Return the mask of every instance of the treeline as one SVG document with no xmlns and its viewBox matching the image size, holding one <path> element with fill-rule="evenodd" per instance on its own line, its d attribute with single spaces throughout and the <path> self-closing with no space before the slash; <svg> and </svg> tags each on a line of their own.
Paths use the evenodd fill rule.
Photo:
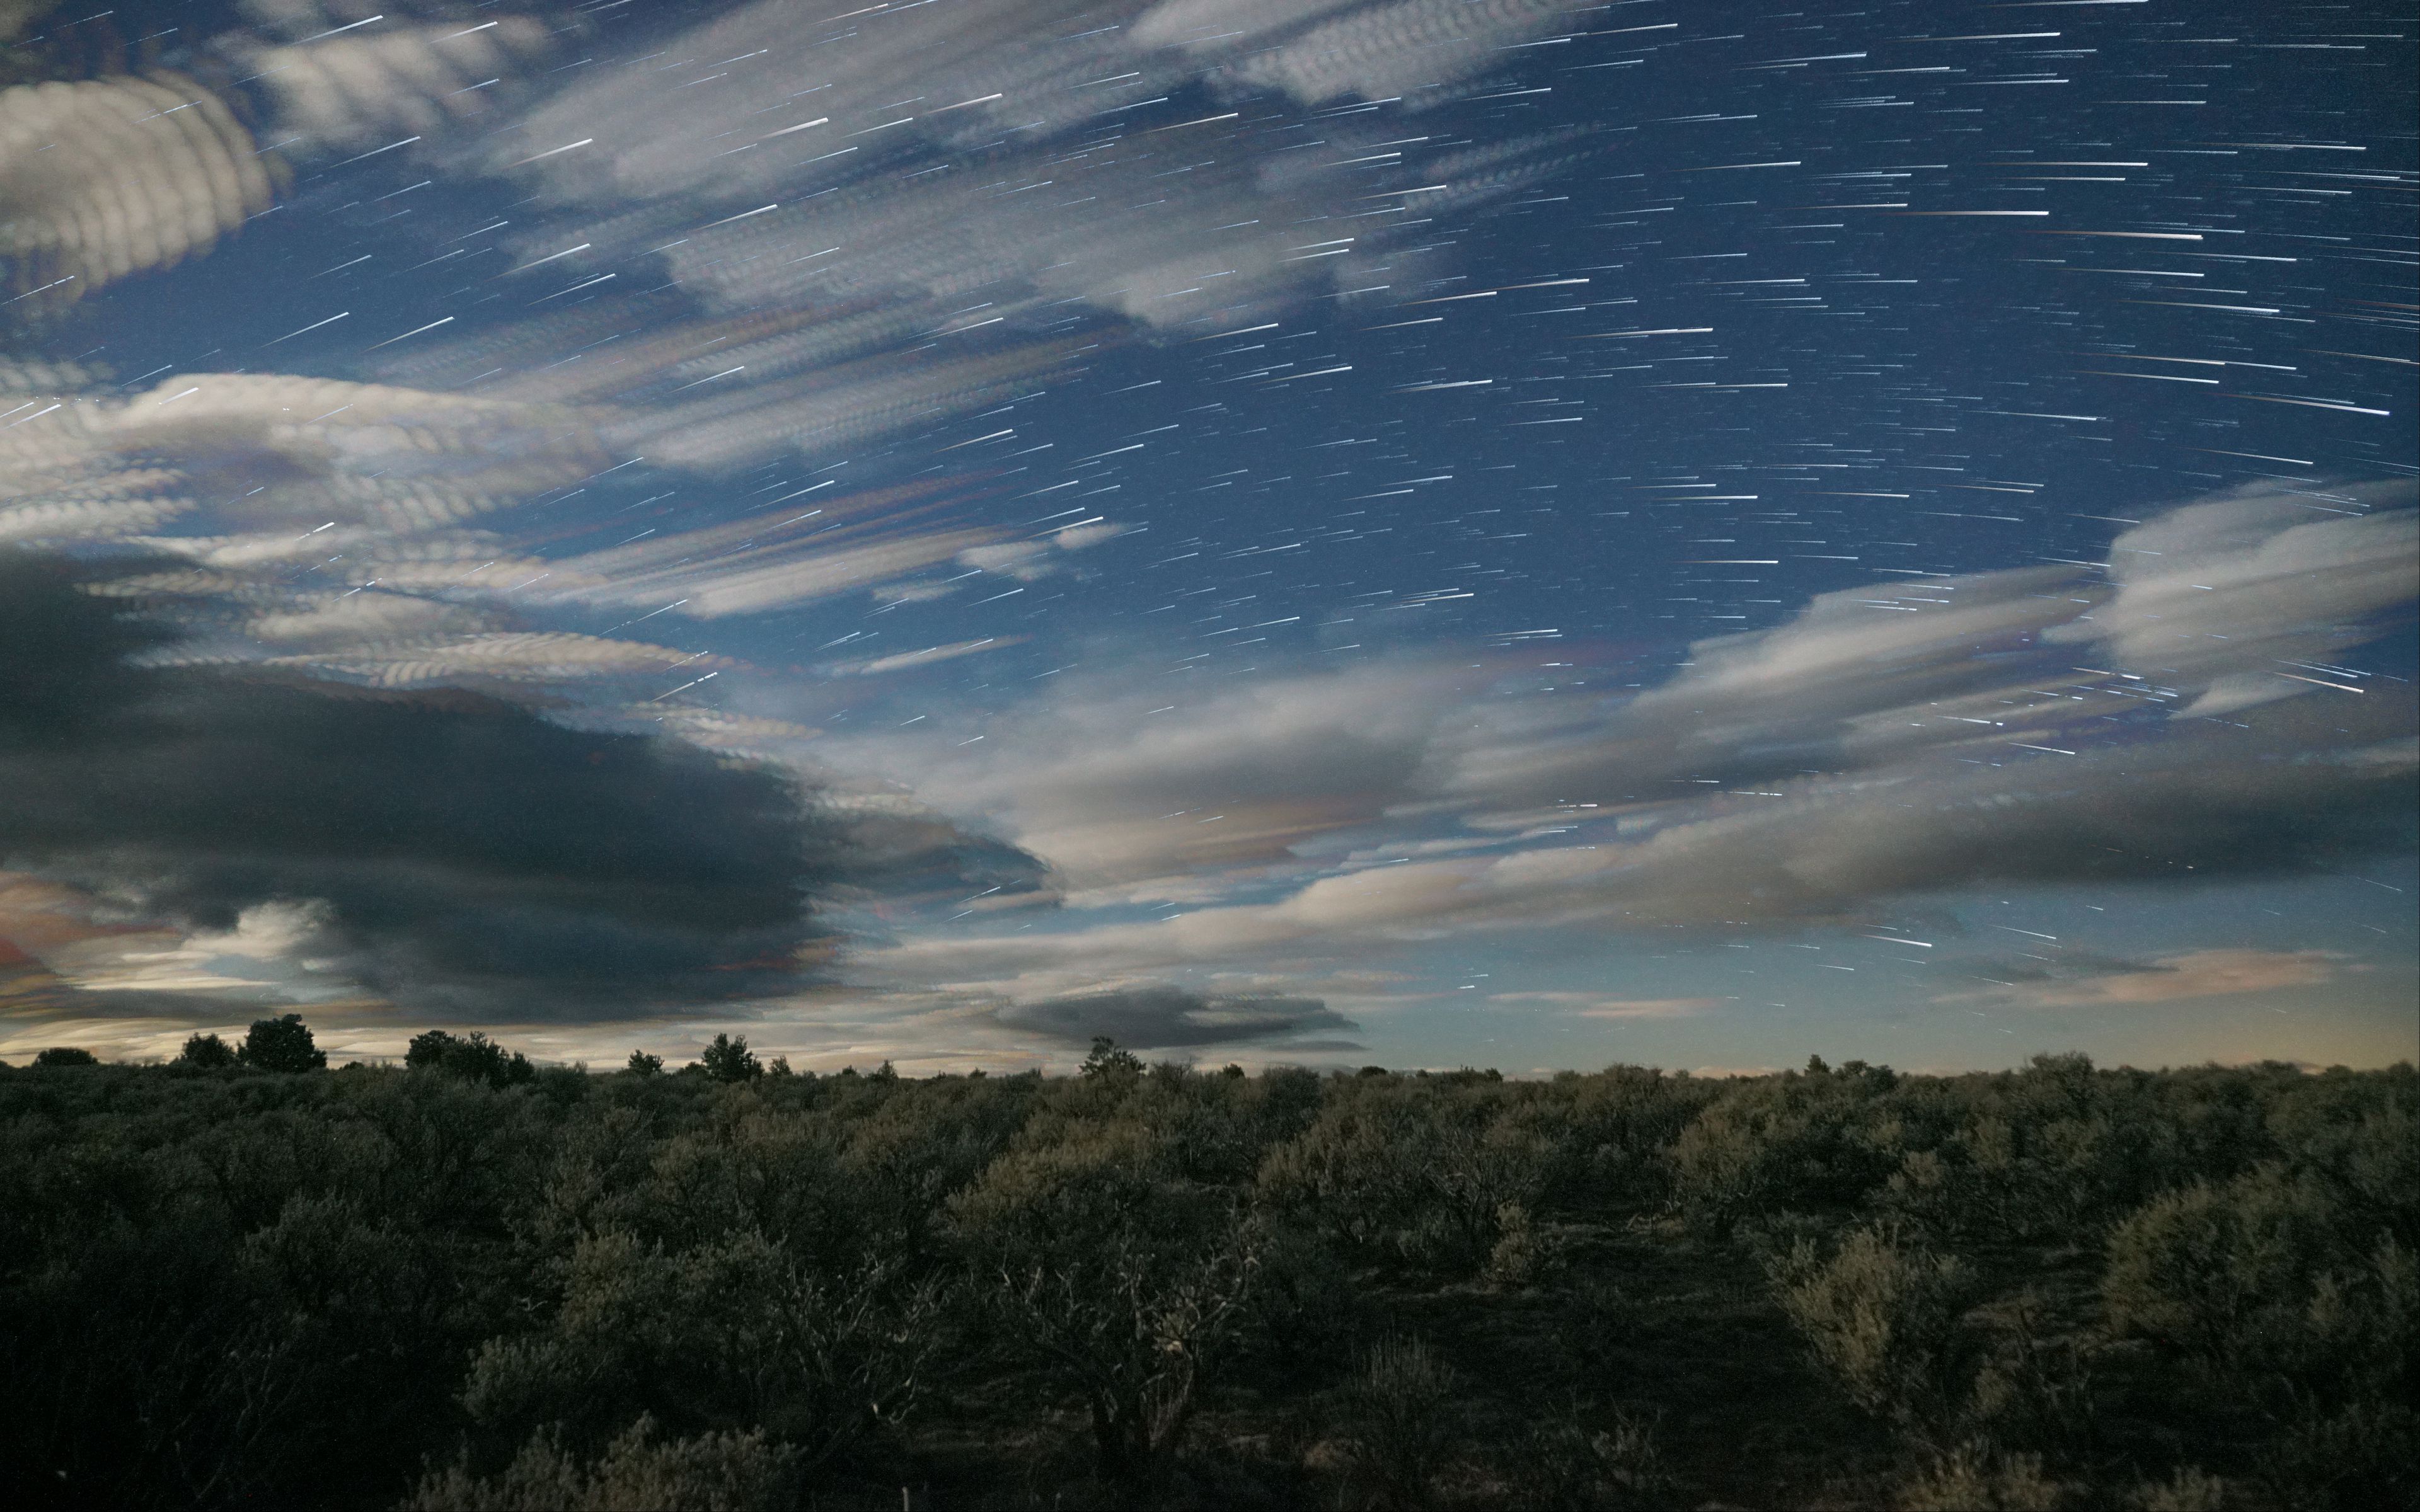
<svg viewBox="0 0 2420 1512">
<path fill-rule="evenodd" d="M 0 1075 L 0 1490 L 12 1506 L 823 1509 L 912 1506 L 1491 1507 L 1745 1506 L 2378 1508 L 2420 1503 L 2412 1356 L 2420 1335 L 2420 1081 L 2412 1069 L 2106 1071 L 2060 1056 L 2010 1073 L 1918 1077 L 1862 1064 L 1717 1081 L 1629 1067 L 1554 1077 L 1151 1067 L 1104 1042 L 1076 1077 L 794 1073 L 726 1038 L 684 1072 L 639 1056 L 613 1074 L 535 1065 L 480 1036 L 421 1035 L 403 1066 L 326 1069 L 300 1019 L 266 1020 L 240 1048 L 198 1038 L 174 1066 L 108 1066 L 55 1053 Z"/>
</svg>

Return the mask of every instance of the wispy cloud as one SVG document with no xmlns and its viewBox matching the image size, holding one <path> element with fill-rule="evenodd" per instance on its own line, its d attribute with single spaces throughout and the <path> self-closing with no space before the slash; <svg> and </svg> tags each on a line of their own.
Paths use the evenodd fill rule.
<svg viewBox="0 0 2420 1512">
<path fill-rule="evenodd" d="M 2190 667 L 2140 659 L 2147 617 L 2111 614 L 2102 640 L 2089 618 L 2114 598 L 2093 573 L 2054 566 L 1826 594 L 1778 628 L 1699 643 L 1678 677 L 1634 699 L 1583 709 L 1471 704 L 1449 674 L 1403 665 L 1277 682 L 1214 701 L 1164 726 L 1128 699 L 1054 705 L 1033 732 L 1100 728 L 1095 740 L 1036 739 L 1032 748 L 1084 752 L 1038 761 L 1014 726 L 982 753 L 929 759 L 919 772 L 1078 880 L 1187 875 L 1290 879 L 1277 900 L 1214 902 L 1160 921 L 1121 919 L 1009 936 L 929 936 L 864 953 L 861 965 L 882 980 L 980 984 L 1041 980 L 1088 963 L 1098 972 L 1142 973 L 1282 953 L 1302 960 L 1460 932 L 1840 921 L 1890 899 L 1995 881 L 2158 880 L 2275 873 L 2410 838 L 2409 787 L 2420 761 L 2405 704 L 2314 679 L 2276 679 L 2288 697 L 2222 723 L 2180 707 L 2225 677 L 2265 672 L 2287 639 L 2321 633 L 2348 645 L 2410 603 L 2415 553 L 2409 508 L 2312 525 L 2231 498 L 2180 508 L 2149 528 L 2172 542 L 2226 539 L 2229 560 L 2309 562 L 2309 569 L 2217 573 L 2194 608 L 2234 638 L 2193 644 Z M 1231 841 L 1201 834 L 1229 817 L 1243 821 Z M 1322 835 L 1353 837 L 1342 866 Z"/>
<path fill-rule="evenodd" d="M 2046 1009 L 2141 1006 L 2321 985 L 2336 978 L 2340 958 L 2324 950 L 2277 951 L 2254 949 L 2211 949 L 2162 956 L 2144 963 L 2127 963 L 2120 968 L 2045 975 L 2041 980 L 2004 983 L 1990 991 L 1951 995 L 1950 1001 L 1985 998 L 2017 1008 Z"/>
</svg>

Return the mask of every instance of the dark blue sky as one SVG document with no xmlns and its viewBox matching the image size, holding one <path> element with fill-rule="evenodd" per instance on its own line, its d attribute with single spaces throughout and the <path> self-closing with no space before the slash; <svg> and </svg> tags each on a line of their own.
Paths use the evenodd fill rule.
<svg viewBox="0 0 2420 1512">
<path fill-rule="evenodd" d="M 817 784 L 876 865 L 811 892 L 820 929 L 796 992 L 670 994 L 634 1026 L 548 1014 L 520 1037 L 565 1056 L 745 1021 L 761 1042 L 813 1059 L 999 1063 L 1079 1052 L 1090 1025 L 1190 1055 L 1503 1065 L 1794 1061 L 1809 1050 L 1954 1065 L 2071 1045 L 2142 1063 L 2238 1057 L 2372 1062 L 2409 1054 L 2414 989 L 2412 836 L 2415 37 L 2409 16 L 2380 7 L 1882 4 L 1861 9 L 1181 1 L 876 8 L 121 7 L 101 23 L 274 169 L 265 193 L 201 148 L 132 147 L 83 169 L 0 168 L 31 229 L 14 268 L 0 531 L 60 551 L 165 550 L 211 576 L 182 611 L 209 660 L 387 687 L 499 693 L 595 730 L 670 732 Z M 357 1015 L 359 1047 L 396 1042 L 414 998 L 330 965 L 299 880 L 233 900 L 240 924 L 177 914 L 143 878 L 31 862 L 15 933 L 47 981 L 36 1039 L 101 992 L 168 994 L 113 1019 L 131 1045 L 242 1017 L 262 994 Z M 59 76 L 116 121 L 189 131 L 66 28 L 40 32 Z M 140 270 L 175 239 L 78 195 L 233 230 Z M 11 113 L 20 152 L 69 145 L 73 113 Z"/>
</svg>

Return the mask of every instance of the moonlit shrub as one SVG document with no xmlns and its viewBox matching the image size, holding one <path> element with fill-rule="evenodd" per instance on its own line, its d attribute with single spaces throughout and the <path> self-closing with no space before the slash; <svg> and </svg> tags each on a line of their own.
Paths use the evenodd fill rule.
<svg viewBox="0 0 2420 1512">
<path fill-rule="evenodd" d="M 1963 1404 L 1977 1346 L 1962 1319 L 1976 1299 L 1976 1282 L 1960 1260 L 1931 1254 L 1885 1227 L 1869 1226 L 1853 1231 L 1827 1259 L 1804 1237 L 1771 1265 L 1779 1302 L 1817 1361 L 1858 1406 L 1906 1432 L 1937 1437 Z"/>
</svg>

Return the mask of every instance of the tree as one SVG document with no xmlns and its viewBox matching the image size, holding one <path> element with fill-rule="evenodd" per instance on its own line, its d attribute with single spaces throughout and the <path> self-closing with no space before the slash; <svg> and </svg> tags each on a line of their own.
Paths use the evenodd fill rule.
<svg viewBox="0 0 2420 1512">
<path fill-rule="evenodd" d="M 702 1055 L 701 1063 L 707 1075 L 720 1082 L 730 1084 L 751 1080 L 762 1074 L 763 1068 L 749 1048 L 745 1038 L 718 1033 Z"/>
<path fill-rule="evenodd" d="M 661 1072 L 663 1065 L 662 1057 L 633 1049 L 626 1064 L 626 1069 L 634 1075 L 652 1076 Z"/>
<path fill-rule="evenodd" d="M 411 1040 L 405 1062 L 412 1070 L 432 1070 L 498 1087 L 516 1085 L 533 1079 L 535 1070 L 522 1054 L 508 1051 L 478 1031 L 460 1038 L 442 1030 L 431 1029 Z"/>
<path fill-rule="evenodd" d="M 51 1047 L 39 1052 L 32 1064 L 38 1067 L 90 1066 L 99 1064 L 98 1057 L 89 1051 L 79 1047 Z"/>
<path fill-rule="evenodd" d="M 316 1047 L 312 1033 L 298 1012 L 280 1017 L 256 1021 L 248 1030 L 244 1045 L 237 1054 L 243 1064 L 257 1070 L 281 1072 L 298 1072 L 326 1069 L 327 1055 Z"/>
<path fill-rule="evenodd" d="M 176 1060 L 176 1065 L 203 1070 L 220 1070 L 229 1068 L 238 1063 L 237 1052 L 215 1033 L 196 1033 L 188 1038 Z"/>
<path fill-rule="evenodd" d="M 447 1050 L 458 1041 L 449 1032 L 440 1029 L 431 1029 L 415 1036 L 409 1041 L 405 1060 L 407 1068 L 413 1070 L 431 1068 L 442 1063 Z"/>
<path fill-rule="evenodd" d="M 1104 1035 L 1094 1037 L 1091 1052 L 1080 1067 L 1080 1074 L 1090 1078 L 1140 1074 L 1143 1068 L 1138 1057 L 1117 1045 L 1111 1037 Z"/>
</svg>

